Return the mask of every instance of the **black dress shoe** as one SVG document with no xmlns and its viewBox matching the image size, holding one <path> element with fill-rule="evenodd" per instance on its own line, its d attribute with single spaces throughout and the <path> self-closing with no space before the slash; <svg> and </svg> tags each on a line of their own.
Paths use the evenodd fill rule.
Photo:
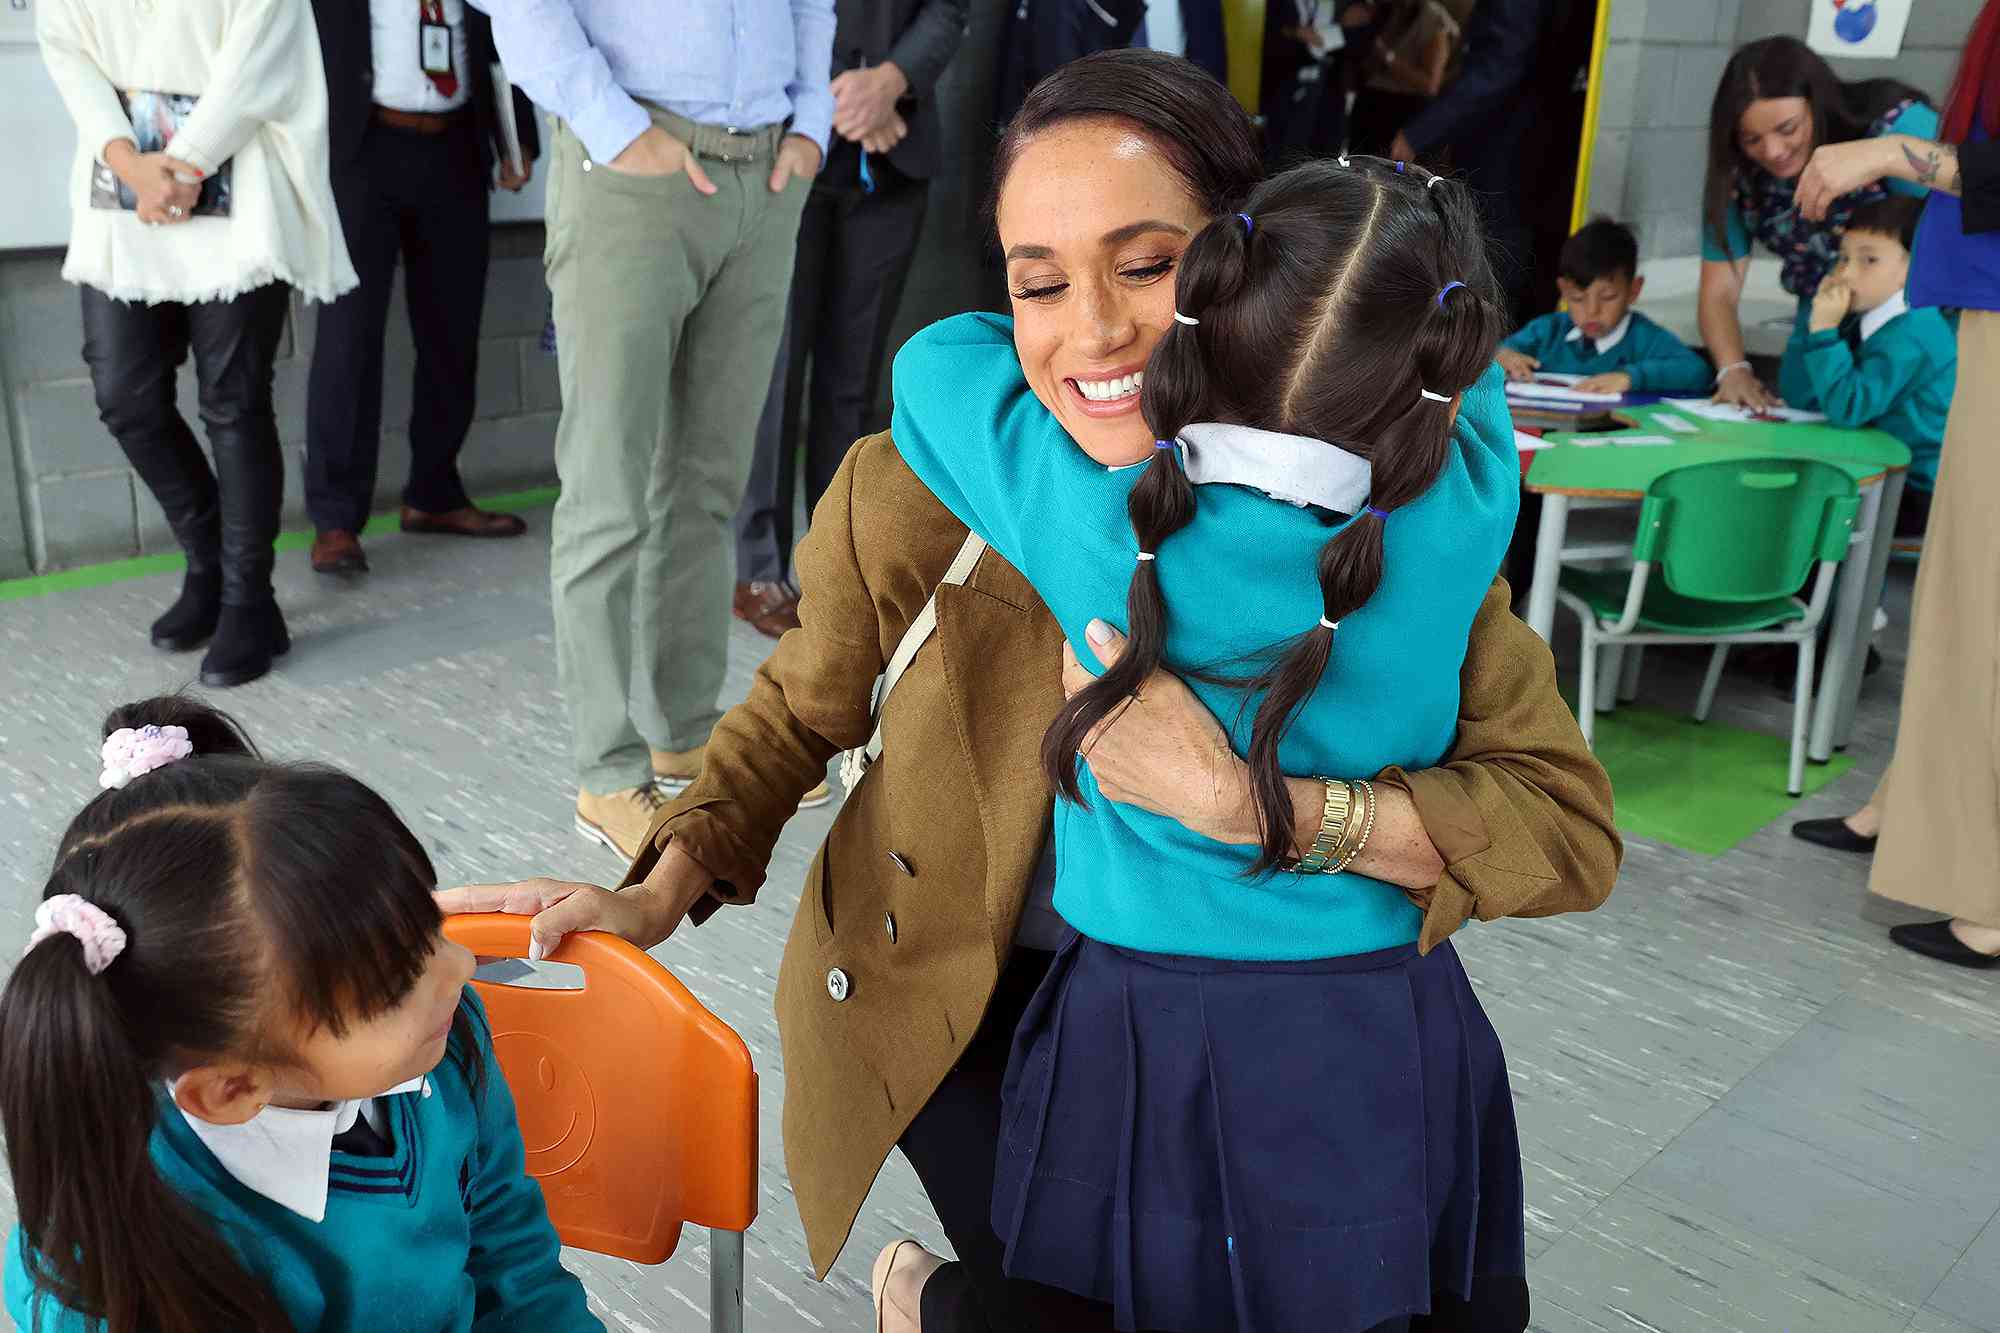
<svg viewBox="0 0 2000 1333">
<path fill-rule="evenodd" d="M 221 609 L 221 576 L 219 571 L 198 572 L 190 569 L 185 575 L 183 588 L 177 601 L 151 625 L 150 636 L 153 646 L 169 652 L 187 652 L 198 648 L 212 636 L 216 628 Z"/>
<path fill-rule="evenodd" d="M 1854 832 L 1841 817 L 1800 821 L 1792 826 L 1792 834 L 1801 840 L 1834 850 L 1863 854 L 1873 854 L 1879 839 L 1873 836 L 1865 837 Z"/>
<path fill-rule="evenodd" d="M 1929 923 L 1895 926 L 1889 932 L 1892 941 L 1913 952 L 1954 965 L 1980 969 L 1990 969 L 2000 965 L 2000 956 L 1982 953 L 1967 946 L 1952 932 L 1950 919 Z"/>
<path fill-rule="evenodd" d="M 251 682 L 268 673 L 274 658 L 290 651 L 288 628 L 274 600 L 254 605 L 224 604 L 213 642 L 201 665 L 201 684 L 211 688 L 230 688 Z"/>
</svg>

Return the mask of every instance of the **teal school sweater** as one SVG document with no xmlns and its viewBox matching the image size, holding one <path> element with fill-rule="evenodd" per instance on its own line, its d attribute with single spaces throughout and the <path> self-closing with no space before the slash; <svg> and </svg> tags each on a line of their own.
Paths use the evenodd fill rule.
<svg viewBox="0 0 2000 1333">
<path fill-rule="evenodd" d="M 1901 439 L 1913 452 L 1908 484 L 1924 491 L 1933 491 L 1954 390 L 1957 360 L 1955 335 L 1943 315 L 1936 308 L 1918 308 L 1896 315 L 1862 343 L 1858 358 L 1837 329 L 1809 333 L 1804 342 L 1804 366 L 1811 385 L 1811 400 L 1794 405 L 1826 413 L 1832 424 L 1846 428 L 1877 427 Z"/>
<path fill-rule="evenodd" d="M 1631 392 L 1675 396 L 1707 394 L 1714 376 L 1707 363 L 1670 332 L 1635 310 L 1630 312 L 1630 323 L 1624 337 L 1613 347 L 1589 358 L 1583 355 L 1582 340 L 1568 341 L 1575 323 L 1567 312 L 1553 312 L 1530 321 L 1504 341 L 1507 347 L 1538 359 L 1542 370 L 1564 374 L 1593 375 L 1623 372 L 1632 376 Z"/>
<path fill-rule="evenodd" d="M 1282 768 L 1294 776 L 1371 777 L 1386 766 L 1432 767 L 1455 742 L 1461 668 L 1473 619 L 1507 549 L 1519 505 L 1519 466 L 1501 373 L 1496 365 L 1465 397 L 1447 464 L 1433 489 L 1386 521 L 1384 578 L 1374 598 L 1340 624 L 1326 672 L 1280 744 Z M 1016 358 L 1007 317 L 971 313 L 936 323 L 909 340 L 895 358 L 893 437 L 904 458 L 943 504 L 1025 574 L 1060 622 L 1081 661 L 1097 670 L 1084 630 L 1093 616 L 1122 627 L 1137 548 L 1125 507 L 1140 468 L 1109 469 L 1092 462 L 1030 391 Z M 1057 801 L 1055 907 L 1080 933 L 1133 950 L 1240 960 L 1300 960 L 1352 955 L 1409 943 L 1417 939 L 1422 916 L 1397 887 L 1356 874 L 1244 878 L 1257 849 L 1214 842 L 1165 817 L 1105 799 L 1079 758 L 1084 806 Z M 1235 485 L 1204 485 L 1191 523 L 1162 543 L 1156 566 L 1168 610 L 1167 665 L 1249 674 L 1243 659 L 1315 628 L 1324 610 L 1314 562 L 1336 530 L 1323 515 Z M 1254 713 L 1238 691 L 1189 679 L 1189 685 L 1229 731 L 1238 754 L 1246 752 Z"/>
<path fill-rule="evenodd" d="M 588 1310 L 583 1287 L 559 1263 L 559 1244 L 538 1185 L 525 1174 L 524 1150 L 510 1094 L 492 1054 L 484 1010 L 468 988 L 485 1084 L 476 1100 L 455 1051 L 431 1074 L 432 1097 L 413 1092 L 387 1098 L 394 1151 L 388 1158 L 333 1152 L 325 1221 L 316 1224 L 238 1183 L 219 1163 L 163 1097 L 150 1144 L 155 1168 L 219 1229 L 252 1273 L 270 1285 L 300 1333 L 579 1333 L 604 1327 Z M 99 1333 L 103 1326 L 59 1305 L 33 1286 L 26 1265 L 25 1239 L 17 1226 L 7 1246 L 4 1282 L 7 1309 L 20 1330 L 30 1330 L 39 1306 L 41 1333 Z"/>
</svg>

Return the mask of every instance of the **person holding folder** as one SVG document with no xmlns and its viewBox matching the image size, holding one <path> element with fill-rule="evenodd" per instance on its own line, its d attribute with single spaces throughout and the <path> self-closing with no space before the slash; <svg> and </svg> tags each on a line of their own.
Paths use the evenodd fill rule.
<svg viewBox="0 0 2000 1333">
<path fill-rule="evenodd" d="M 316 536 L 310 560 L 322 574 L 356 574 L 369 567 L 357 537 L 371 510 L 380 447 L 385 331 L 398 258 L 407 266 L 407 298 L 417 360 L 408 432 L 411 462 L 400 518 L 404 531 L 480 537 L 515 537 L 526 530 L 522 519 L 474 507 L 458 475 L 457 460 L 474 416 L 477 357 L 489 248 L 488 193 L 494 181 L 516 193 L 528 183 L 539 148 L 533 106 L 504 81 L 487 16 L 462 0 L 314 0 L 329 90 L 331 166 L 335 203 L 361 285 L 320 313 L 309 380 L 305 493 Z"/>
</svg>

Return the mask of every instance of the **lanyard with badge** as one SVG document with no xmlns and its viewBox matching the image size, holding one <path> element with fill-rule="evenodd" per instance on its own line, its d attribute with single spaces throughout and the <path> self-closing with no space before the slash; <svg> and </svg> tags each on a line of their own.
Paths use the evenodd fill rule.
<svg viewBox="0 0 2000 1333">
<path fill-rule="evenodd" d="M 453 97 L 458 90 L 458 80 L 454 70 L 452 30 L 445 18 L 443 0 L 419 0 L 420 21 L 419 34 L 420 67 L 444 97 Z"/>
</svg>

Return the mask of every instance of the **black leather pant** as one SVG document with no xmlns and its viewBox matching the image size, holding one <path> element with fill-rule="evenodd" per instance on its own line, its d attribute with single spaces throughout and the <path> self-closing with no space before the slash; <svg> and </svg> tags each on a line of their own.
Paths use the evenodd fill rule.
<svg viewBox="0 0 2000 1333">
<path fill-rule="evenodd" d="M 282 500 L 283 461 L 273 402 L 273 365 L 288 311 L 289 288 L 274 282 L 227 302 L 146 304 L 116 301 L 90 286 L 81 287 L 84 349 L 101 418 L 164 511 L 193 572 L 221 571 L 224 602 L 250 606 L 269 599 Z M 213 470 L 176 404 L 178 368 L 193 351 L 199 408 L 213 454 Z"/>
</svg>

